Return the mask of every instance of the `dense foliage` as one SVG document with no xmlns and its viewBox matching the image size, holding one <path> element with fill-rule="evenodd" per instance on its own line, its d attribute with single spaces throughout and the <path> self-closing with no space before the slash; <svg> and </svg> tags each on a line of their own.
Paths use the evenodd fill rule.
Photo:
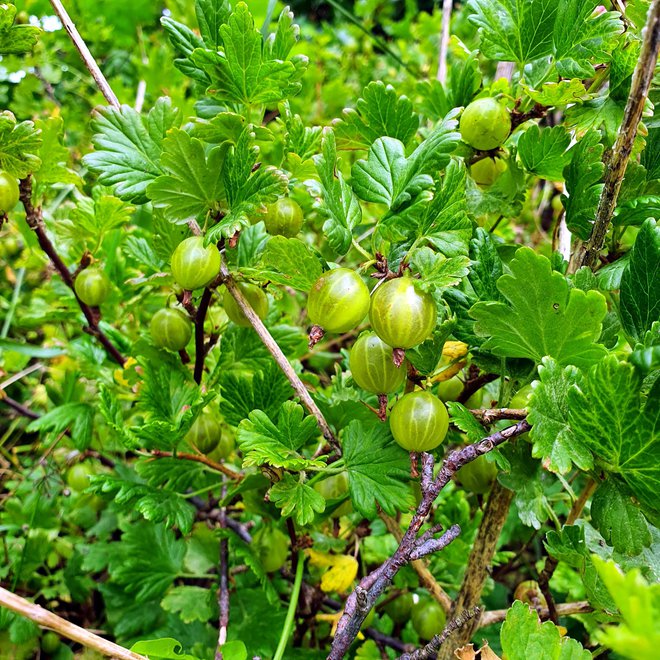
<svg viewBox="0 0 660 660">
<path fill-rule="evenodd" d="M 293 3 L 293 10 L 269 0 L 81 0 L 64 4 L 121 104 L 102 94 L 47 0 L 0 1 L 0 476 L 0 586 L 146 657 L 163 659 L 397 657 L 425 645 L 449 625 L 440 658 L 472 639 L 484 658 L 653 658 L 660 643 L 660 227 L 660 113 L 660 78 L 652 80 L 648 100 L 630 89 L 657 60 L 645 58 L 643 26 L 659 0 L 470 0 L 452 3 L 451 31 L 443 36 L 443 3 L 369 0 Z M 93 658 L 97 652 L 0 606 L 0 658 Z M 615 172 L 625 132 L 635 140 L 619 178 Z M 643 109 L 642 123 L 625 126 L 634 101 Z M 600 228 L 608 232 L 591 259 L 587 247 Z M 613 177 L 621 190 L 608 199 Z"/>
</svg>

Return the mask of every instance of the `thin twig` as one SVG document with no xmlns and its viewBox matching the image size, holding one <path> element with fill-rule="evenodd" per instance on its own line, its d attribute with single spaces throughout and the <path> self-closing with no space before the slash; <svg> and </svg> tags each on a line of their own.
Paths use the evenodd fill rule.
<svg viewBox="0 0 660 660">
<path fill-rule="evenodd" d="M 7 396 L 0 392 L 0 402 L 4 403 L 18 413 L 24 417 L 31 419 L 38 419 L 40 415 L 31 410 L 22 404 Z"/>
<path fill-rule="evenodd" d="M 84 330 L 98 339 L 113 360 L 123 367 L 125 359 L 103 331 L 99 328 L 100 312 L 83 302 L 75 292 L 73 276 L 62 260 L 48 236 L 44 225 L 41 207 L 34 207 L 32 200 L 32 179 L 30 175 L 20 181 L 20 199 L 25 209 L 27 225 L 34 231 L 41 248 L 47 255 L 67 286 L 71 289 L 88 323 L 88 327 Z"/>
<path fill-rule="evenodd" d="M 194 324 L 195 330 L 195 356 L 194 379 L 196 383 L 200 384 L 202 379 L 206 354 L 204 342 L 204 326 L 207 313 L 213 294 L 212 288 L 205 288 L 200 301 L 199 306 L 195 314 Z"/>
<path fill-rule="evenodd" d="M 477 617 L 481 611 L 479 607 L 475 607 L 460 614 L 460 615 L 448 623 L 440 634 L 433 637 L 427 645 L 411 653 L 404 654 L 397 660 L 435 660 L 441 647 L 451 634 L 461 628 L 469 621 Z"/>
<path fill-rule="evenodd" d="M 303 383 L 274 339 L 262 321 L 253 309 L 240 290 L 223 262 L 221 266 L 221 273 L 222 279 L 228 291 L 232 296 L 254 329 L 264 345 L 273 357 L 275 361 L 289 381 L 294 390 L 309 413 L 315 417 L 324 437 L 338 450 L 340 450 L 339 444 L 320 410 Z"/>
<path fill-rule="evenodd" d="M 90 72 L 100 91 L 111 106 L 119 108 L 120 104 L 117 98 L 84 41 L 78 31 L 60 0 L 50 0 L 51 4 L 53 8 L 80 54 L 86 67 Z"/>
<path fill-rule="evenodd" d="M 485 385 L 495 380 L 499 377 L 495 374 L 478 374 L 478 369 L 476 369 L 477 372 L 474 376 L 470 376 L 464 386 L 462 391 L 456 400 L 459 403 L 465 404 L 471 396 Z"/>
<path fill-rule="evenodd" d="M 525 420 L 493 434 L 475 443 L 449 453 L 432 484 L 427 488 L 397 549 L 385 563 L 363 578 L 347 599 L 343 615 L 338 624 L 328 660 L 339 660 L 344 657 L 358 633 L 365 618 L 377 600 L 401 568 L 412 561 L 441 550 L 454 540 L 460 533 L 460 526 L 454 525 L 439 538 L 433 538 L 432 534 L 427 533 L 419 536 L 420 529 L 430 514 L 435 499 L 460 468 L 510 439 L 529 431 L 532 426 Z M 431 460 L 422 453 L 423 464 Z"/>
<path fill-rule="evenodd" d="M 453 4 L 453 0 L 443 0 L 442 15 L 442 21 L 441 36 L 439 50 L 439 63 L 437 75 L 437 79 L 440 83 L 445 84 L 447 77 L 447 57 L 450 32 L 450 26 Z"/>
<path fill-rule="evenodd" d="M 557 604 L 556 609 L 558 616 L 565 616 L 593 612 L 593 608 L 588 601 L 582 601 L 578 602 Z M 479 628 L 484 627 L 504 621 L 510 609 L 504 609 L 502 610 L 492 610 L 483 613 L 479 621 Z M 541 619 L 548 619 L 550 615 L 549 608 L 541 608 L 537 611 Z"/>
<path fill-rule="evenodd" d="M 648 15 L 644 33 L 642 49 L 633 76 L 631 89 L 618 135 L 606 168 L 604 184 L 590 238 L 584 243 L 580 242 L 569 263 L 569 272 L 574 272 L 583 266 L 594 268 L 598 261 L 598 255 L 602 249 L 616 206 L 617 201 L 642 116 L 660 50 L 660 0 L 653 0 Z"/>
<path fill-rule="evenodd" d="M 194 461 L 201 463 L 235 480 L 239 480 L 243 479 L 243 475 L 232 470 L 224 465 L 213 460 L 202 454 L 194 454 L 177 452 L 175 456 L 172 452 L 158 450 L 152 450 L 148 455 L 154 458 L 160 458 L 175 457 L 179 459 Z"/>
<path fill-rule="evenodd" d="M 220 582 L 218 590 L 219 621 L 218 642 L 214 660 L 223 660 L 222 646 L 227 642 L 227 633 L 229 622 L 229 612 L 230 605 L 229 598 L 228 575 L 228 538 L 224 535 L 220 541 Z M 227 514 L 226 507 L 221 507 L 220 512 L 219 521 L 221 529 L 227 529 Z M 224 500 L 227 490 L 226 484 L 223 484 L 222 491 L 222 499 Z"/>
<path fill-rule="evenodd" d="M 4 390 L 10 385 L 20 380 L 24 377 L 34 372 L 45 368 L 45 366 L 41 363 L 38 362 L 34 364 L 29 366 L 17 373 L 0 383 L 0 390 Z"/>
<path fill-rule="evenodd" d="M 9 609 L 32 621 L 38 625 L 52 630 L 61 635 L 101 654 L 119 660 L 148 660 L 144 656 L 134 653 L 87 630 L 71 623 L 51 612 L 12 593 L 0 587 L 0 605 Z"/>
</svg>

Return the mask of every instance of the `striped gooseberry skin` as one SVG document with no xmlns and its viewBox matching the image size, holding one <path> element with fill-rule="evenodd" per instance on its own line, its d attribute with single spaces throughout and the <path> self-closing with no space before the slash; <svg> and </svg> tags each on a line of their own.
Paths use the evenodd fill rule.
<svg viewBox="0 0 660 660">
<path fill-rule="evenodd" d="M 448 415 L 445 405 L 431 393 L 426 391 L 416 391 L 405 395 L 394 405 L 389 418 L 390 428 L 397 443 L 408 451 L 431 451 L 440 445 L 445 438 L 448 430 Z"/>
<path fill-rule="evenodd" d="M 503 144 L 511 132 L 511 117 L 507 109 L 496 98 L 488 97 L 475 100 L 466 107 L 461 117 L 460 124 L 460 130 L 463 141 L 476 149 L 485 151 L 495 149 Z"/>
<path fill-rule="evenodd" d="M 106 299 L 110 290 L 110 280 L 104 271 L 91 267 L 83 270 L 77 276 L 74 283 L 74 289 L 79 299 L 84 303 L 91 306 L 96 307 L 103 303 Z"/>
<path fill-rule="evenodd" d="M 384 342 L 392 347 L 405 349 L 414 347 L 429 337 L 436 325 L 437 313 L 435 301 L 429 294 L 416 289 L 411 278 L 407 277 L 402 277 L 387 281 L 377 289 L 372 297 L 369 317 L 373 329 Z"/>
<path fill-rule="evenodd" d="M 338 333 L 350 330 L 359 324 L 367 314 L 369 307 L 369 291 L 359 274 L 349 268 L 337 268 L 321 275 L 311 288 L 308 298 L 308 314 L 312 323 L 321 326 L 325 331 Z"/>
<path fill-rule="evenodd" d="M 393 392 L 399 388 L 405 379 L 406 369 L 404 365 L 397 367 L 393 361 L 393 349 L 385 343 L 373 332 L 368 332 L 360 335 L 352 347 L 349 358 L 349 363 L 352 376 L 357 385 L 366 391 L 376 394 L 385 394 Z"/>
<path fill-rule="evenodd" d="M 212 415 L 207 413 L 199 415 L 186 435 L 186 440 L 193 446 L 205 455 L 211 453 L 218 445 L 221 439 L 222 434 L 220 425 Z"/>
<path fill-rule="evenodd" d="M 267 296 L 261 288 L 251 283 L 243 282 L 238 284 L 238 287 L 259 317 L 263 320 L 267 316 L 269 305 Z M 228 290 L 225 290 L 223 298 L 223 306 L 226 313 L 230 320 L 242 327 L 249 327 L 251 324 L 240 308 L 235 300 Z"/>
<path fill-rule="evenodd" d="M 287 237 L 294 237 L 300 232 L 303 222 L 303 211 L 297 202 L 290 198 L 286 197 L 278 199 L 274 204 L 267 205 L 267 211 L 264 217 L 264 221 L 267 232 L 272 235 L 281 235 Z"/>
<path fill-rule="evenodd" d="M 0 214 L 11 212 L 19 201 L 19 188 L 17 180 L 6 172 L 0 172 Z"/>
<path fill-rule="evenodd" d="M 171 268 L 174 279 L 184 290 L 194 290 L 205 286 L 211 282 L 219 273 L 221 262 L 220 253 L 214 244 L 204 248 L 204 239 L 200 236 L 192 236 L 181 242 L 174 251 L 171 261 Z"/>
<path fill-rule="evenodd" d="M 174 351 L 179 351 L 185 348 L 192 336 L 192 325 L 190 319 L 186 314 L 179 310 L 171 308 L 163 308 L 156 312 L 152 318 L 150 325 L 150 331 L 154 344 L 159 347 Z"/>
</svg>

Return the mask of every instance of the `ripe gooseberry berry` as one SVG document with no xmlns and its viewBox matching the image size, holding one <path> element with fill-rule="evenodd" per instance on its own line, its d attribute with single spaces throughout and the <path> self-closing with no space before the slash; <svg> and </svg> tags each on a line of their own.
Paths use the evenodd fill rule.
<svg viewBox="0 0 660 660">
<path fill-rule="evenodd" d="M 215 449 L 208 454 L 209 458 L 216 461 L 221 462 L 229 458 L 235 449 L 235 439 L 225 428 L 225 432 L 222 432 L 220 439 Z"/>
<path fill-rule="evenodd" d="M 57 652 L 61 645 L 61 641 L 59 636 L 53 631 L 48 631 L 42 636 L 40 645 L 43 652 L 47 654 L 51 655 Z"/>
<path fill-rule="evenodd" d="M 75 464 L 67 471 L 66 478 L 67 485 L 71 488 L 72 491 L 81 492 L 87 489 L 90 484 L 89 478 L 96 473 L 95 466 L 87 462 L 80 462 Z"/>
<path fill-rule="evenodd" d="M 0 172 L 0 213 L 7 213 L 15 207 L 19 200 L 19 187 L 16 179 L 12 176 L 5 172 Z"/>
<path fill-rule="evenodd" d="M 272 235 L 281 235 L 287 237 L 294 237 L 299 233 L 303 223 L 303 211 L 296 201 L 288 197 L 279 198 L 275 203 L 266 206 L 267 211 L 263 219 L 268 233 Z"/>
<path fill-rule="evenodd" d="M 470 174 L 474 181 L 480 186 L 487 187 L 493 184 L 502 173 L 507 169 L 506 164 L 502 159 L 498 158 L 485 157 L 470 165 Z"/>
<path fill-rule="evenodd" d="M 431 451 L 442 443 L 447 433 L 449 423 L 447 410 L 442 402 L 429 391 L 416 391 L 404 395 L 394 406 L 389 417 L 390 428 L 397 443 L 406 450 L 412 452 Z"/>
<path fill-rule="evenodd" d="M 93 307 L 97 307 L 105 301 L 110 290 L 110 281 L 105 272 L 96 268 L 91 267 L 83 270 L 77 275 L 74 284 L 74 289 L 79 299 L 84 303 Z"/>
<path fill-rule="evenodd" d="M 348 268 L 338 268 L 326 272 L 319 277 L 313 285 L 308 295 L 308 315 L 313 324 L 317 325 L 329 332 L 345 332 L 353 328 L 361 322 L 369 310 L 369 290 L 358 273 Z"/>
<path fill-rule="evenodd" d="M 397 390 L 405 379 L 407 369 L 403 366 L 397 367 L 393 361 L 393 349 L 384 342 L 374 332 L 367 332 L 360 335 L 352 347 L 349 357 L 349 364 L 353 379 L 362 389 L 375 394 L 385 394 Z"/>
<path fill-rule="evenodd" d="M 456 477 L 462 486 L 466 489 L 476 494 L 484 494 L 489 491 L 498 473 L 497 467 L 494 462 L 489 461 L 485 456 L 481 455 L 476 458 L 465 465 L 456 473 Z"/>
<path fill-rule="evenodd" d="M 413 595 L 409 592 L 405 592 L 393 599 L 384 606 L 385 613 L 397 624 L 404 624 L 410 617 L 412 608 L 414 604 Z"/>
<path fill-rule="evenodd" d="M 416 289 L 411 278 L 407 277 L 401 277 L 386 282 L 377 289 L 372 297 L 369 317 L 373 328 L 377 335 L 387 344 L 392 347 L 405 349 L 414 347 L 424 341 L 432 332 L 436 325 L 437 311 L 435 302 L 430 294 Z"/>
<path fill-rule="evenodd" d="M 346 470 L 314 484 L 314 490 L 323 496 L 325 500 L 336 500 L 347 497 L 349 490 L 349 478 Z M 333 517 L 339 517 L 350 514 L 353 511 L 350 497 L 331 513 Z"/>
<path fill-rule="evenodd" d="M 263 289 L 252 283 L 242 282 L 237 285 L 243 295 L 259 317 L 263 320 L 267 316 L 269 305 L 267 296 Z M 226 313 L 230 320 L 242 327 L 248 327 L 251 325 L 249 321 L 230 292 L 226 289 L 223 298 L 223 306 Z"/>
<path fill-rule="evenodd" d="M 156 346 L 177 352 L 184 349 L 190 340 L 192 335 L 192 324 L 190 319 L 185 313 L 180 310 L 172 308 L 163 308 L 155 313 L 150 323 L 150 333 L 153 341 Z"/>
<path fill-rule="evenodd" d="M 413 627 L 422 640 L 430 641 L 434 636 L 442 632 L 446 623 L 446 614 L 439 604 L 435 600 L 428 599 L 422 599 L 413 605 L 411 615 Z"/>
<path fill-rule="evenodd" d="M 204 238 L 200 236 L 192 236 L 182 241 L 176 248 L 171 259 L 171 268 L 174 279 L 179 286 L 186 290 L 194 290 L 205 286 L 215 279 L 219 272 L 221 263 L 220 253 L 215 245 L 204 246 Z"/>
<path fill-rule="evenodd" d="M 452 378 L 442 381 L 439 383 L 437 392 L 440 399 L 444 402 L 456 400 L 463 390 L 464 384 L 458 376 L 453 376 Z"/>
<path fill-rule="evenodd" d="M 488 97 L 475 100 L 466 107 L 461 117 L 460 124 L 460 130 L 463 141 L 478 150 L 486 151 L 494 149 L 502 145 L 511 132 L 511 118 L 507 108 L 494 98 Z"/>
<path fill-rule="evenodd" d="M 212 452 L 218 445 L 220 441 L 222 433 L 220 425 L 211 413 L 203 413 L 198 416 L 185 437 L 186 441 L 202 453 L 206 455 Z"/>
<path fill-rule="evenodd" d="M 253 546 L 265 571 L 269 573 L 279 570 L 287 560 L 289 540 L 288 536 L 275 527 L 268 525 L 258 530 L 253 537 Z"/>
</svg>

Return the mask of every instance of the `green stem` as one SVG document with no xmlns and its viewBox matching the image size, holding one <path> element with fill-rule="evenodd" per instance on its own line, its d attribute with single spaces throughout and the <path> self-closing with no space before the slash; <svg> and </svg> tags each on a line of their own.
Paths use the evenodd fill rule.
<svg viewBox="0 0 660 660">
<path fill-rule="evenodd" d="M 353 237 L 352 241 L 352 245 L 369 263 L 374 263 L 374 259 L 372 255 L 370 255 Z"/>
<path fill-rule="evenodd" d="M 299 551 L 297 559 L 297 568 L 289 605 L 284 625 L 280 637 L 277 649 L 274 656 L 273 660 L 282 660 L 288 641 L 293 629 L 294 625 L 295 614 L 297 607 L 302 581 L 304 564 L 304 555 Z"/>
</svg>

